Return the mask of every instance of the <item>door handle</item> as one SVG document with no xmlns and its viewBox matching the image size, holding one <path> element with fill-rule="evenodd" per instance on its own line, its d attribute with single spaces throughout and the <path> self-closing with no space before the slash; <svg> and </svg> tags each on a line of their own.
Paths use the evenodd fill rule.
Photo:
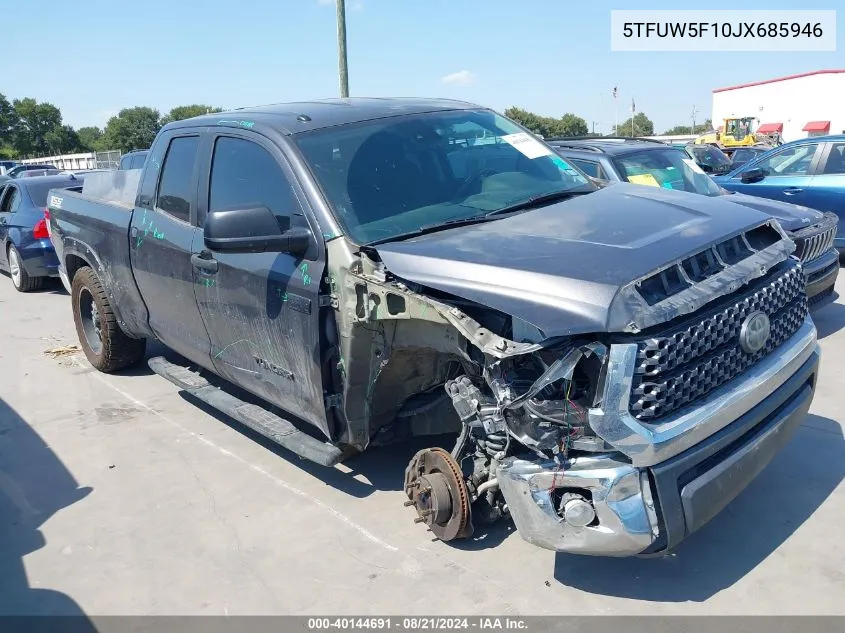
<svg viewBox="0 0 845 633">
<path fill-rule="evenodd" d="M 787 195 L 793 195 L 802 192 L 803 190 L 802 188 L 794 187 L 788 187 L 784 189 L 784 194 Z"/>
<path fill-rule="evenodd" d="M 203 252 L 191 255 L 191 262 L 193 266 L 202 272 L 208 274 L 215 274 L 218 270 L 218 262 L 213 257 L 209 251 L 201 251 Z"/>
<path fill-rule="evenodd" d="M 138 229 L 136 226 L 132 226 L 130 230 L 130 235 L 132 238 L 136 238 L 138 234 Z"/>
</svg>

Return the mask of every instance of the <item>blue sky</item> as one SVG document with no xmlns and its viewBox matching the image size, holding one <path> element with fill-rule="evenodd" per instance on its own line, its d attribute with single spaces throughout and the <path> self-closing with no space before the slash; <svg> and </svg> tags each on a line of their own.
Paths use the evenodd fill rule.
<svg viewBox="0 0 845 633">
<path fill-rule="evenodd" d="M 670 9 L 693 8 L 692 3 L 550 0 L 347 0 L 350 93 L 354 96 L 435 96 L 465 99 L 498 109 L 514 105 L 552 116 L 574 111 L 606 134 L 614 124 L 613 86 L 619 86 L 619 121 L 627 117 L 631 99 L 654 121 L 658 132 L 678 124 L 688 124 L 695 105 L 699 122 L 710 115 L 712 88 L 818 69 L 845 67 L 842 34 L 837 52 L 803 53 L 627 53 L 610 51 L 610 10 L 614 8 Z M 76 127 L 102 124 L 124 106 L 148 105 L 165 112 L 175 105 L 198 103 L 234 107 L 338 95 L 334 0 L 140 0 L 130 3 L 101 0 L 75 0 L 58 11 L 46 11 L 44 3 L 22 2 L 15 7 L 15 19 L 5 27 L 2 48 L 11 54 L 0 72 L 0 92 L 11 98 L 28 96 L 60 106 L 66 122 Z M 712 0 L 698 4 L 703 9 L 837 9 L 837 31 L 845 34 L 845 7 L 840 0 L 818 0 L 806 7 L 782 0 L 745 0 L 741 3 Z M 25 55 L 26 63 L 14 62 L 17 53 Z"/>
</svg>

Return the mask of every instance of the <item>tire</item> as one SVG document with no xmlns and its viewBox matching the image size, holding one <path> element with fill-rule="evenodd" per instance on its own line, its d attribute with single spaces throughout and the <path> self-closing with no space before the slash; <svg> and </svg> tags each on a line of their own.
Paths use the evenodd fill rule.
<svg viewBox="0 0 845 633">
<path fill-rule="evenodd" d="M 43 287 L 45 279 L 44 277 L 33 277 L 28 274 L 23 264 L 23 259 L 14 244 L 9 244 L 7 252 L 7 261 L 9 266 L 9 270 L 13 285 L 17 291 L 25 293 L 34 291 Z"/>
<path fill-rule="evenodd" d="M 71 296 L 73 316 L 80 344 L 88 360 L 97 370 L 107 373 L 114 372 L 135 365 L 143 359 L 146 348 L 146 339 L 135 339 L 128 336 L 121 329 L 108 299 L 107 294 L 94 270 L 87 266 L 79 269 L 74 276 L 71 286 Z"/>
</svg>

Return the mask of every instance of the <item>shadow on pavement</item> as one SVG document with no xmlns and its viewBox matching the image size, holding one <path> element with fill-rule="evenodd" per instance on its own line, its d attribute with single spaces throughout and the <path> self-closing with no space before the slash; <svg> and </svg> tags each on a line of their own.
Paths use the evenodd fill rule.
<svg viewBox="0 0 845 633">
<path fill-rule="evenodd" d="M 702 602 L 737 582 L 775 551 L 817 510 L 845 477 L 845 442 L 840 424 L 827 418 L 809 415 L 792 440 L 758 477 L 724 511 L 687 540 L 670 556 L 659 559 L 615 559 L 557 554 L 554 577 L 560 583 L 595 594 L 647 601 L 672 602 Z"/>
<path fill-rule="evenodd" d="M 46 542 L 40 528 L 54 513 L 86 497 L 92 489 L 78 487 L 73 477 L 58 458 L 35 431 L 0 397 L 0 544 L 0 616 L 76 616 L 73 620 L 74 631 L 96 631 L 79 606 L 69 596 L 54 590 L 31 587 L 23 562 L 24 556 L 45 546 Z"/>
<path fill-rule="evenodd" d="M 188 402 L 229 427 L 248 437 L 265 448 L 321 481 L 353 497 L 364 498 L 377 491 L 403 491 L 404 471 L 415 452 L 427 447 L 440 446 L 451 451 L 456 439 L 455 434 L 418 437 L 387 446 L 370 448 L 364 453 L 347 458 L 339 468 L 327 468 L 313 463 L 280 446 L 184 391 L 180 391 L 179 395 Z M 299 429 L 316 437 L 320 437 L 308 424 L 297 420 L 288 414 L 277 409 L 269 408 L 273 412 L 295 424 Z M 265 402 L 227 384 L 225 389 L 245 401 L 266 406 Z"/>
<path fill-rule="evenodd" d="M 52 294 L 69 296 L 59 278 L 47 278 L 43 286 L 37 290 L 31 291 L 26 294 Z M 6 278 L 10 284 L 12 283 L 11 278 L 8 272 L 2 271 L 0 275 L 1 276 Z"/>
<path fill-rule="evenodd" d="M 845 326 L 845 305 L 837 303 L 830 303 L 812 314 L 812 318 L 817 328 L 818 338 L 823 339 L 837 332 Z"/>
</svg>

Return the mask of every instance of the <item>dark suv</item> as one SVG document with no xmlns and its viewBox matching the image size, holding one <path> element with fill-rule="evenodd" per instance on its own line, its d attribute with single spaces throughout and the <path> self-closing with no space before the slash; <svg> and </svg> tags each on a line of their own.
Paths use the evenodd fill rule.
<svg viewBox="0 0 845 633">
<path fill-rule="evenodd" d="M 129 152 L 128 152 L 121 157 L 118 168 L 120 170 L 140 169 L 143 168 L 148 152 L 148 150 L 134 150 Z"/>
<path fill-rule="evenodd" d="M 764 212 L 777 219 L 796 244 L 795 254 L 801 259 L 807 282 L 807 295 L 813 308 L 817 309 L 835 298 L 834 287 L 839 269 L 839 257 L 833 243 L 838 227 L 838 217 L 832 213 L 824 213 L 802 206 L 731 192 L 717 185 L 685 151 L 654 140 L 625 137 L 581 138 L 553 139 L 547 141 L 558 153 L 590 176 L 603 180 L 625 182 L 684 191 L 712 197 L 719 197 Z"/>
</svg>

